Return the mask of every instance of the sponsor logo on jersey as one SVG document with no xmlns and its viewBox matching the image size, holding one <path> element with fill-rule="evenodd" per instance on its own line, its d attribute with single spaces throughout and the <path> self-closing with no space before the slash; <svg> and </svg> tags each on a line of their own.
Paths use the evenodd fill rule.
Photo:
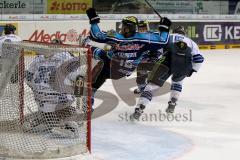
<svg viewBox="0 0 240 160">
<path fill-rule="evenodd" d="M 48 0 L 48 4 L 47 2 L 48 8 L 47 13 L 54 14 L 62 13 L 67 14 L 65 13 L 74 14 L 81 13 L 85 13 L 86 10 L 92 6 L 92 0 Z"/>
<path fill-rule="evenodd" d="M 115 47 L 116 50 L 123 51 L 138 50 L 139 50 L 144 47 L 144 44 L 141 45 L 137 44 L 128 44 L 124 45 L 120 44 L 116 44 Z"/>
<path fill-rule="evenodd" d="M 126 58 L 137 57 L 137 53 L 136 52 L 132 53 L 119 52 L 118 55 L 119 57 Z"/>
</svg>

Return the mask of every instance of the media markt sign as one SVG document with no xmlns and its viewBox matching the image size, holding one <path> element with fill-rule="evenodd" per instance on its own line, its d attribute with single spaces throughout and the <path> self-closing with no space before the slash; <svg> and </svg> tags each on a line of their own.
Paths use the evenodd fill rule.
<svg viewBox="0 0 240 160">
<path fill-rule="evenodd" d="M 81 14 L 85 13 L 88 8 L 92 7 L 92 0 L 48 0 L 47 7 L 47 13 L 50 14 Z"/>
</svg>

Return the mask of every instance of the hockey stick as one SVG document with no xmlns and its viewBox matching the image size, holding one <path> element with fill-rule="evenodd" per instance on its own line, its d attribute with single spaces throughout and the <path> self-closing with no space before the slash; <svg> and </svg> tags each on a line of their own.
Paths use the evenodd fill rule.
<svg viewBox="0 0 240 160">
<path fill-rule="evenodd" d="M 160 19 L 162 18 L 162 17 L 154 7 L 146 0 L 145 1 L 150 8 L 157 14 Z"/>
</svg>

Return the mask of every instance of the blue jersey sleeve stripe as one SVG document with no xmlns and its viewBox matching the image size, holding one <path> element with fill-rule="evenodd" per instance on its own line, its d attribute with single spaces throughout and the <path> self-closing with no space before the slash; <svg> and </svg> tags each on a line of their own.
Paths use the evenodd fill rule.
<svg viewBox="0 0 240 160">
<path fill-rule="evenodd" d="M 198 61 L 192 61 L 195 63 L 203 63 L 205 61 L 201 60 L 196 60 Z"/>
<path fill-rule="evenodd" d="M 181 87 L 183 86 L 179 84 L 172 84 L 172 86 L 176 86 Z"/>
<path fill-rule="evenodd" d="M 153 41 L 146 40 L 142 39 L 121 39 L 116 37 L 112 38 L 114 37 L 107 37 L 108 39 L 116 41 L 121 41 L 119 42 L 123 41 L 126 42 L 127 41 L 132 42 L 136 41 L 137 42 L 141 41 L 140 42 L 152 43 L 153 45 L 153 43 L 156 44 L 166 44 L 167 42 Z"/>
<path fill-rule="evenodd" d="M 171 88 L 176 89 L 182 89 L 182 87 L 177 87 L 171 86 Z"/>
<path fill-rule="evenodd" d="M 193 55 L 193 58 L 201 58 L 199 57 L 203 58 L 203 56 L 199 54 L 195 55 Z"/>
<path fill-rule="evenodd" d="M 202 57 L 196 57 L 198 58 L 194 57 L 193 60 L 204 60 L 204 58 Z"/>
<path fill-rule="evenodd" d="M 171 88 L 171 90 L 173 90 L 181 92 L 182 90 L 183 89 Z"/>
<path fill-rule="evenodd" d="M 143 97 L 151 101 L 152 99 L 152 93 L 148 91 L 144 91 L 141 96 L 142 97 Z"/>
<path fill-rule="evenodd" d="M 141 35 L 143 36 L 137 37 L 139 36 L 135 36 L 131 38 L 129 38 L 127 39 L 118 35 L 117 35 L 113 37 L 109 37 L 107 36 L 108 39 L 111 40 L 117 41 L 122 42 L 120 41 L 139 42 L 139 41 L 142 42 L 158 44 L 166 44 L 168 41 L 169 37 L 169 33 L 167 32 L 162 32 L 161 34 L 157 33 L 142 33 L 140 34 L 145 34 L 145 36 Z M 155 38 L 158 37 L 160 38 Z M 151 38 L 152 37 L 154 38 Z"/>
<path fill-rule="evenodd" d="M 202 55 L 198 54 L 197 55 L 193 55 L 193 57 L 202 57 Z"/>
</svg>

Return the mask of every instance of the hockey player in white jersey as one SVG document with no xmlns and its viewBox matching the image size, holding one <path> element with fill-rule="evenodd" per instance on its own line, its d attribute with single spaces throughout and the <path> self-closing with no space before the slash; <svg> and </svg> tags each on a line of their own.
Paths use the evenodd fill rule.
<svg viewBox="0 0 240 160">
<path fill-rule="evenodd" d="M 204 60 L 203 56 L 202 56 L 196 43 L 189 38 L 188 39 L 185 35 L 184 27 L 179 26 L 173 30 L 173 34 L 171 34 L 169 40 L 168 45 L 159 61 L 155 65 L 148 78 L 148 83 L 145 88 L 141 95 L 138 103 L 134 113 L 129 117 L 133 120 L 136 119 L 138 120 L 146 107 L 152 99 L 152 91 L 162 86 L 167 79 L 171 76 L 172 81 L 170 95 L 170 99 L 168 103 L 168 106 L 166 110 L 167 113 L 173 113 L 181 92 L 182 90 L 182 84 L 185 77 L 190 77 L 193 72 L 197 72 L 200 68 L 200 67 Z"/>
<path fill-rule="evenodd" d="M 4 42 L 17 42 L 22 41 L 20 37 L 16 35 L 16 27 L 14 25 L 10 24 L 6 24 L 4 27 L 4 36 L 3 34 L 0 38 L 0 58 L 3 57 L 3 53 L 4 54 L 2 50 L 2 46 Z M 16 71 L 12 74 L 11 79 L 11 83 L 16 83 L 16 81 L 18 78 L 18 65 L 16 65 L 15 70 Z"/>
<path fill-rule="evenodd" d="M 29 122 L 27 119 L 24 125 L 26 129 L 36 132 L 39 132 L 45 130 L 49 130 L 53 133 L 65 137 L 74 138 L 78 137 L 78 124 L 74 121 L 65 121 L 63 120 L 71 116 L 76 113 L 76 107 L 71 106 L 76 99 L 74 93 L 74 85 L 77 80 L 83 79 L 85 73 L 81 72 L 85 66 L 79 67 L 79 57 L 74 57 L 71 53 L 67 52 L 60 52 L 48 57 L 44 55 L 38 55 L 32 62 L 27 70 L 26 74 L 26 78 L 28 86 L 32 89 L 36 103 L 37 103 L 39 112 L 37 114 L 34 121 Z M 54 43 L 62 43 L 58 40 L 54 40 Z"/>
<path fill-rule="evenodd" d="M 4 27 L 4 36 L 3 34 L 0 38 L 0 58 L 2 54 L 2 46 L 3 42 L 17 42 L 21 41 L 21 38 L 18 36 L 17 36 L 15 32 L 16 32 L 16 27 L 14 25 L 10 24 L 6 24 Z"/>
</svg>

